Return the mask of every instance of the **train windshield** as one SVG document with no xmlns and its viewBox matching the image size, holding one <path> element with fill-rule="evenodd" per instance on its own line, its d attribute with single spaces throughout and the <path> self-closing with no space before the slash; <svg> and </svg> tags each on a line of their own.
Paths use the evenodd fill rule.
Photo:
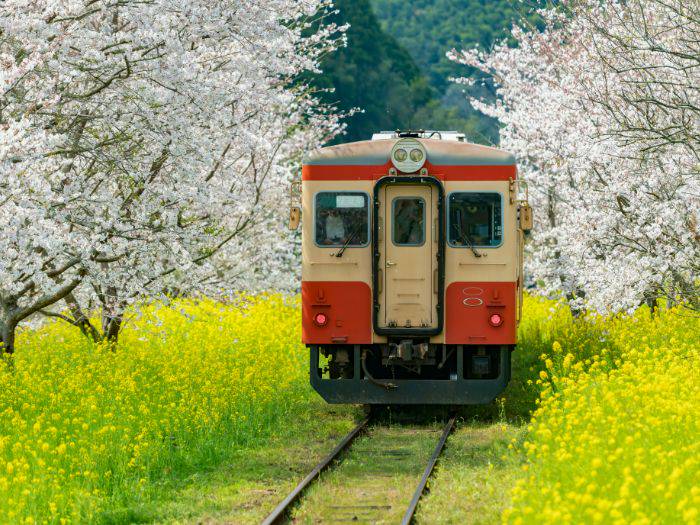
<svg viewBox="0 0 700 525">
<path fill-rule="evenodd" d="M 450 194 L 449 201 L 448 240 L 450 246 L 457 247 L 495 247 L 500 245 L 502 241 L 502 208 L 501 195 L 497 193 L 485 192 L 455 192 Z"/>
<path fill-rule="evenodd" d="M 315 240 L 317 245 L 330 247 L 335 246 L 344 246 L 355 247 L 367 245 L 369 238 L 369 197 L 363 192 L 318 192 L 315 198 Z"/>
</svg>

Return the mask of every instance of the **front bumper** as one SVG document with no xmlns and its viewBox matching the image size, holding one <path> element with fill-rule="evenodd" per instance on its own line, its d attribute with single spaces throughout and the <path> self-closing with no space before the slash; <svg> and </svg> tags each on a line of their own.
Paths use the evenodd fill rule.
<svg viewBox="0 0 700 525">
<path fill-rule="evenodd" d="M 325 379 L 320 376 L 318 368 L 319 358 L 319 346 L 310 346 L 310 381 L 312 386 L 328 404 L 425 404 L 448 405 L 474 405 L 490 403 L 504 390 L 510 380 L 511 372 L 510 347 L 502 346 L 500 350 L 500 363 L 498 375 L 493 379 L 464 379 L 463 351 L 457 353 L 457 370 L 456 379 L 446 380 L 418 379 L 407 379 L 391 380 L 396 388 L 388 389 L 373 383 L 362 376 L 359 351 L 354 352 L 354 376 L 350 379 Z"/>
</svg>

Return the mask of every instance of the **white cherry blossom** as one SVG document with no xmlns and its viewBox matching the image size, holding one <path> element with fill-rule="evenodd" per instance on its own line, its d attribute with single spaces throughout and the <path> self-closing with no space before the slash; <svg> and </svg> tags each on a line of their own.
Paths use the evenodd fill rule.
<svg viewBox="0 0 700 525">
<path fill-rule="evenodd" d="M 529 244 L 531 274 L 543 285 L 546 292 L 563 291 L 580 303 L 601 312 L 627 310 L 661 295 L 699 308 L 700 233 L 698 229 L 698 206 L 700 202 L 700 20 L 691 6 L 679 0 L 636 0 L 632 2 L 602 2 L 585 0 L 564 3 L 561 9 L 540 11 L 547 24 L 543 32 L 514 27 L 515 48 L 502 43 L 489 52 L 474 50 L 450 52 L 451 59 L 476 68 L 495 81 L 499 100 L 494 104 L 472 99 L 473 106 L 501 122 L 501 146 L 517 156 L 522 176 L 529 180 L 537 227 Z"/>
<path fill-rule="evenodd" d="M 125 306 L 168 293 L 196 293 L 240 284 L 221 261 L 225 249 L 232 256 L 258 249 L 261 272 L 280 244 L 260 241 L 260 236 L 280 237 L 262 227 L 285 213 L 281 205 L 294 163 L 304 149 L 315 147 L 339 131 L 339 119 L 332 109 L 321 106 L 299 76 L 318 69 L 318 59 L 342 41 L 343 28 L 322 25 L 323 16 L 332 6 L 324 0 L 90 0 L 6 0 L 0 3 L 0 167 L 0 330 L 6 350 L 11 350 L 16 323 L 39 311 L 64 317 L 94 336 L 116 336 Z M 103 328 L 89 326 L 85 315 L 95 307 L 103 308 Z M 65 298 L 69 311 L 50 305 Z"/>
</svg>

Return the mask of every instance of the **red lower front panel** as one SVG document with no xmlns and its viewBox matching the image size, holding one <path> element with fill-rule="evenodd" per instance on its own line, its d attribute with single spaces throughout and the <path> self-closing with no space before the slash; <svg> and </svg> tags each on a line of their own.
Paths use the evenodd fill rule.
<svg viewBox="0 0 700 525">
<path fill-rule="evenodd" d="M 516 343 L 516 282 L 454 282 L 447 287 L 446 294 L 445 343 L 450 344 L 470 344 L 511 345 Z M 502 320 L 501 326 L 494 326 L 488 321 L 494 314 L 498 314 Z"/>
<path fill-rule="evenodd" d="M 453 282 L 446 288 L 445 307 L 445 344 L 498 345 L 511 345 L 516 343 L 516 282 Z M 365 282 L 305 281 L 302 285 L 302 341 L 306 344 L 372 344 L 372 327 L 371 322 L 372 300 L 370 287 Z M 494 326 L 488 321 L 493 314 L 499 314 L 502 320 L 501 326 Z M 325 325 L 321 326 L 313 320 L 318 313 L 324 314 L 327 320 Z"/>
<path fill-rule="evenodd" d="M 372 340 L 372 329 L 371 322 L 372 300 L 370 286 L 363 282 L 311 281 L 303 281 L 302 286 L 302 340 L 304 344 L 370 344 Z M 315 321 L 317 314 L 324 314 L 327 323 L 322 326 Z"/>
</svg>

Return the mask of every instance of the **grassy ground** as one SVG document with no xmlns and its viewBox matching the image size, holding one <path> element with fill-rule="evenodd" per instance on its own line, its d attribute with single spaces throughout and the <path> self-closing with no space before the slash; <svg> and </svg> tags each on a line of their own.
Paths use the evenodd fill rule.
<svg viewBox="0 0 700 525">
<path fill-rule="evenodd" d="M 400 522 L 424 468 L 439 436 L 440 428 L 434 425 L 418 428 L 414 425 L 407 426 L 383 424 L 371 427 L 366 435 L 357 439 L 340 465 L 332 470 L 310 489 L 293 515 L 293 522 L 306 524 L 317 523 L 344 522 L 390 524 Z"/>
<path fill-rule="evenodd" d="M 169 486 L 162 492 L 160 501 L 151 503 L 153 512 L 149 520 L 164 524 L 187 523 L 219 523 L 258 524 L 313 467 L 320 459 L 326 455 L 363 415 L 362 411 L 351 407 L 328 406 L 319 399 L 311 402 L 308 411 L 292 421 L 286 422 L 285 428 L 273 438 L 256 446 L 239 450 L 217 468 L 202 472 L 198 472 Z"/>
<path fill-rule="evenodd" d="M 519 474 L 520 458 L 510 453 L 508 445 L 522 433 L 523 426 L 509 423 L 485 423 L 478 420 L 462 420 L 450 438 L 430 485 L 430 491 L 421 501 L 417 515 L 418 523 L 490 524 L 500 522 L 500 515 L 509 503 L 509 487 L 512 487 Z"/>
<path fill-rule="evenodd" d="M 152 502 L 142 518 L 159 523 L 258 523 L 321 458 L 326 455 L 362 416 L 360 408 L 328 406 L 319 401 L 310 405 L 307 417 L 294 423 L 286 436 L 280 436 L 254 448 L 242 450 L 217 469 L 198 473 L 164 488 L 161 501 Z M 381 414 L 377 424 L 356 440 L 339 465 L 323 474 L 294 509 L 291 523 L 399 523 L 441 432 L 446 411 L 425 411 L 418 417 L 413 417 L 404 409 L 393 415 Z M 523 431 L 522 425 L 505 422 L 494 422 L 467 409 L 461 415 L 430 483 L 430 490 L 421 502 L 416 517 L 418 523 L 497 523 L 501 512 L 508 501 L 508 489 L 520 473 L 521 457 L 508 454 L 508 444 Z"/>
</svg>

